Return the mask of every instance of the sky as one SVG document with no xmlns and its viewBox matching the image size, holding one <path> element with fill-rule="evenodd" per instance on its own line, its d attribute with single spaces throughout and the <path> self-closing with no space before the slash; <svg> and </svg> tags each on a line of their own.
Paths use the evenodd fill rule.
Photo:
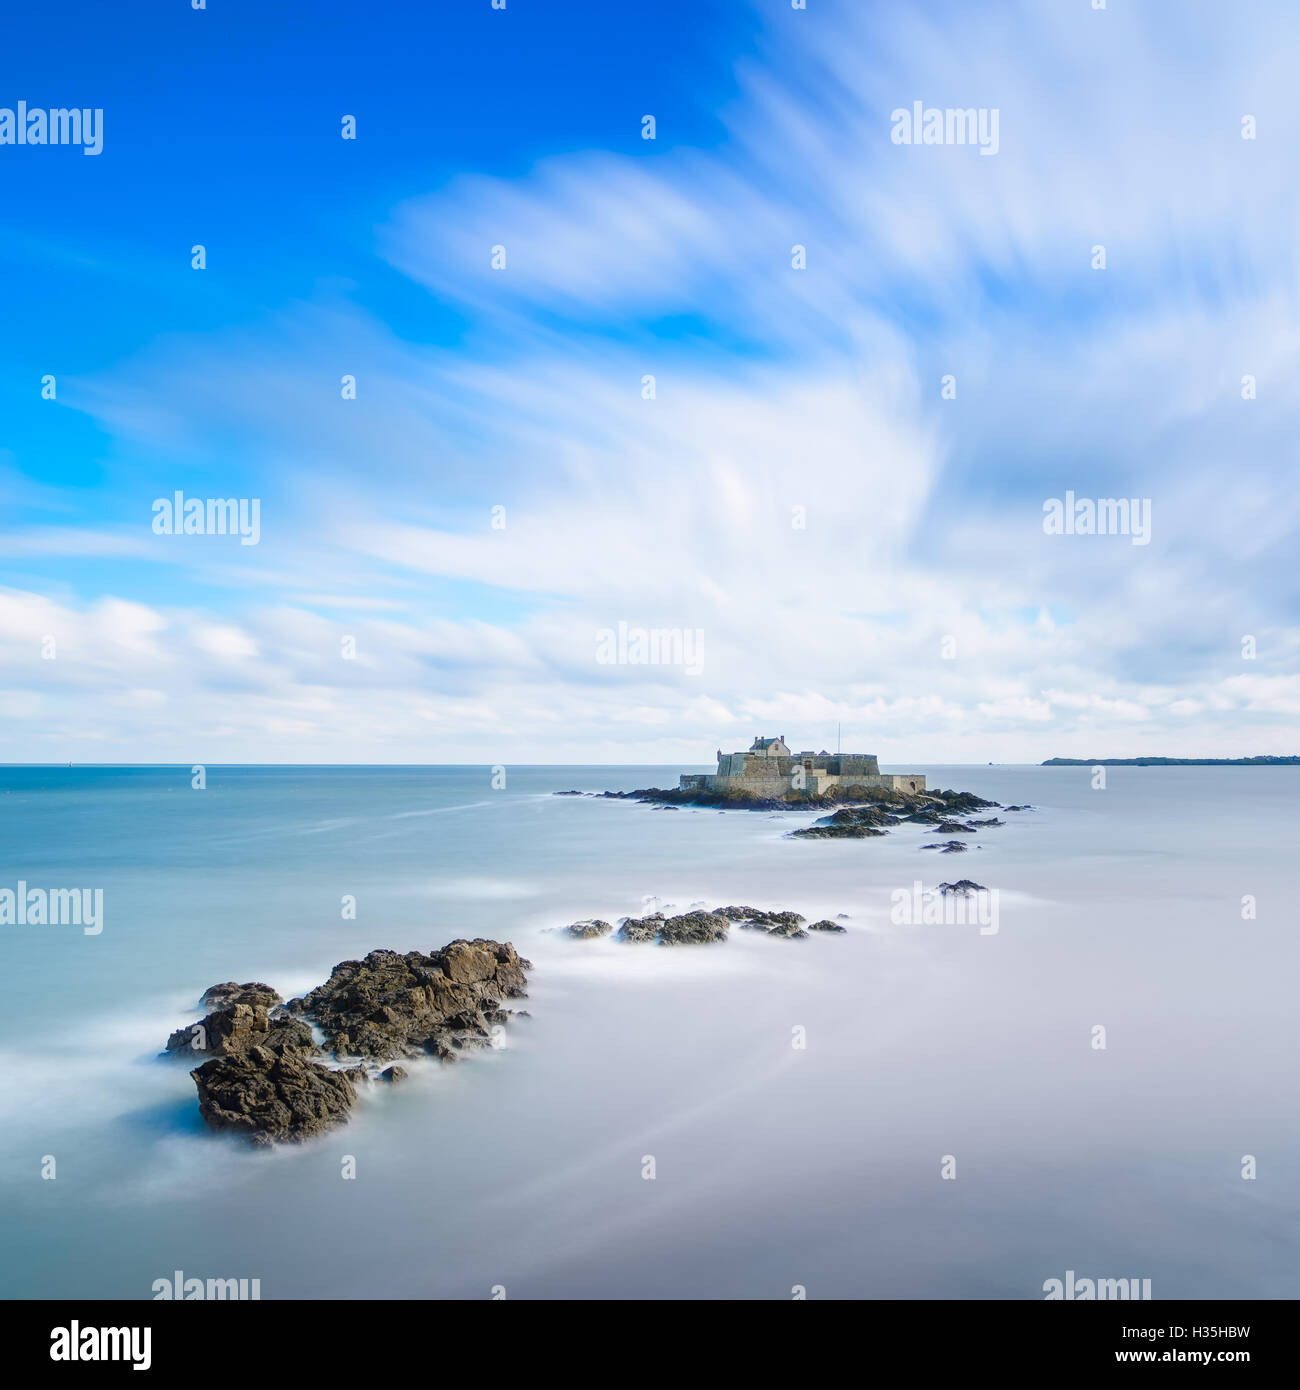
<svg viewBox="0 0 1300 1390">
<path fill-rule="evenodd" d="M 1297 472 L 1300 12 L 1284 1 L 1106 0 L 890 4 L 776 0 L 506 0 L 428 4 L 46 3 L 6 15 L 0 107 L 102 109 L 102 150 L 0 143 L 0 762 L 706 763 L 762 734 L 877 754 L 885 764 L 1300 753 Z M 256 502 L 257 536 L 161 533 L 158 506 L 175 497 Z M 1045 509 L 1066 499 L 1132 499 L 1145 534 L 1051 534 Z M 903 142 L 898 115 L 915 109 L 979 111 L 995 142 Z"/>
</svg>

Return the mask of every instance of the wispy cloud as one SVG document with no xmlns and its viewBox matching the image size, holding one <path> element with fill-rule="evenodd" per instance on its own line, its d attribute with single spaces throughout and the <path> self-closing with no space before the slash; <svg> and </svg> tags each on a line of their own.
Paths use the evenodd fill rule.
<svg viewBox="0 0 1300 1390">
<path fill-rule="evenodd" d="M 315 758 L 695 758 L 770 721 L 816 738 L 838 720 L 883 756 L 914 760 L 1091 754 L 1291 751 L 1296 628 L 1294 434 L 1297 385 L 1294 130 L 1300 94 L 1285 68 L 1300 22 L 1286 6 L 1264 6 L 1253 23 L 1211 4 L 1179 7 L 1177 24 L 1132 8 L 945 6 L 928 21 L 903 8 L 847 6 L 769 15 L 714 148 L 559 153 L 513 179 L 466 175 L 394 205 L 375 233 L 375 255 L 406 277 L 404 331 L 335 291 L 232 331 L 169 340 L 69 384 L 66 396 L 114 441 L 97 517 L 6 526 L 0 558 L 28 564 L 0 608 L 13 700 L 5 750 L 79 746 L 78 715 L 107 694 L 120 755 Z M 148 498 L 171 486 L 263 497 L 263 541 L 242 555 L 147 533 Z M 889 113 L 912 104 L 1000 109 L 1000 151 L 891 144 Z M 1150 500 L 1152 541 L 1043 534 L 1042 503 L 1065 494 Z M 598 663 L 596 632 L 623 623 L 703 633 L 704 670 Z M 454 306 L 463 326 L 454 346 L 414 342 L 408 324 L 420 305 Z M 62 557 L 101 562 L 89 573 L 48 571 L 48 598 L 29 566 Z M 57 679 L 33 644 L 62 633 Z"/>
</svg>

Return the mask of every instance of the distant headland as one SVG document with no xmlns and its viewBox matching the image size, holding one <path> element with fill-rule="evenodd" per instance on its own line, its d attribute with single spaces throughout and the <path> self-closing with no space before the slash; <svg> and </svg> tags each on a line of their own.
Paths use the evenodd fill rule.
<svg viewBox="0 0 1300 1390">
<path fill-rule="evenodd" d="M 1070 758 L 1054 757 L 1043 762 L 1040 766 L 1291 766 L 1300 765 L 1300 756 L 1255 756 L 1244 758 L 1181 758 L 1159 757 L 1119 758 Z"/>
</svg>

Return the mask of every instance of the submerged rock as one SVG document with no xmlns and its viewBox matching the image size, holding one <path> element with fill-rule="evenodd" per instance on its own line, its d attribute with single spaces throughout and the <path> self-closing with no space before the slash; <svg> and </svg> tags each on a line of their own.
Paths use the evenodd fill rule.
<svg viewBox="0 0 1300 1390">
<path fill-rule="evenodd" d="M 602 937 L 611 933 L 613 928 L 611 923 L 599 919 L 586 919 L 571 924 L 562 930 L 570 936 L 579 939 L 590 939 Z"/>
<path fill-rule="evenodd" d="M 720 912 L 735 911 L 743 911 L 746 915 L 740 920 L 741 929 L 762 931 L 768 934 L 793 939 L 803 939 L 807 935 L 802 929 L 806 919 L 800 914 L 790 911 L 767 911 L 748 908 L 744 909 L 721 909 Z"/>
<path fill-rule="evenodd" d="M 702 944 L 725 940 L 731 925 L 738 925 L 743 929 L 791 939 L 806 939 L 805 918 L 800 914 L 790 911 L 771 911 L 748 906 L 729 905 L 709 911 L 696 909 L 675 917 L 657 911 L 642 918 L 622 918 L 616 936 L 617 940 L 635 943 L 657 943 L 661 945 Z M 817 930 L 844 931 L 833 923 L 818 924 Z"/>
<path fill-rule="evenodd" d="M 661 945 L 704 944 L 725 940 L 731 923 L 722 914 L 697 910 L 670 917 L 658 911 L 643 918 L 624 918 L 616 935 L 619 940 L 636 943 L 656 942 Z"/>
<path fill-rule="evenodd" d="M 938 850 L 943 853 L 966 852 L 969 846 L 961 841 L 950 840 L 942 844 L 929 844 L 920 847 L 926 850 Z"/>
<path fill-rule="evenodd" d="M 836 933 L 844 933 L 847 929 L 839 924 L 828 919 L 823 920 L 810 924 L 807 931 L 811 932 L 814 931 Z"/>
<path fill-rule="evenodd" d="M 660 945 L 699 944 L 725 940 L 730 926 L 729 920 L 719 914 L 705 911 L 695 911 L 668 918 L 661 926 L 659 936 Z"/>
<path fill-rule="evenodd" d="M 790 832 L 791 838 L 863 838 L 881 836 L 889 833 L 884 827 L 900 824 L 900 817 L 879 805 L 867 805 L 841 809 L 813 825 Z"/>
<path fill-rule="evenodd" d="M 964 813 L 982 809 L 999 808 L 999 803 L 978 796 L 972 793 L 949 790 L 935 790 L 931 795 L 941 801 L 949 813 Z"/>
<path fill-rule="evenodd" d="M 657 940 L 661 926 L 666 919 L 662 912 L 656 912 L 639 919 L 629 917 L 621 918 L 617 938 L 624 941 L 637 943 L 652 942 Z"/>
<path fill-rule="evenodd" d="M 942 883 L 938 885 L 938 891 L 942 894 L 954 893 L 966 896 L 979 892 L 989 891 L 983 886 L 968 879 L 962 879 L 954 883 Z"/>
</svg>

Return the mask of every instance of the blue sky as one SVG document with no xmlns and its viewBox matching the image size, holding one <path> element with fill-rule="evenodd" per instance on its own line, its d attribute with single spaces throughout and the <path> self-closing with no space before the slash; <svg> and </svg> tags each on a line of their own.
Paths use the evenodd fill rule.
<svg viewBox="0 0 1300 1390">
<path fill-rule="evenodd" d="M 820 746 L 834 727 L 889 761 L 1034 760 L 1055 754 L 1296 752 L 1296 154 L 1300 98 L 1288 68 L 1300 25 L 1286 4 L 940 4 L 548 3 L 261 7 L 215 2 L 210 7 L 50 5 L 7 18 L 0 105 L 103 107 L 105 150 L 0 146 L 0 236 L 6 328 L 0 350 L 0 757 L 10 760 L 696 761 L 772 729 Z M 154 535 L 151 503 L 174 493 L 259 499 L 261 538 Z M 1065 495 L 1148 499 L 1152 539 L 1043 535 L 1043 502 Z M 999 111 L 999 149 L 893 144 L 890 112 L 913 104 Z M 704 668 L 600 664 L 596 636 L 620 624 L 701 634 Z"/>
</svg>

